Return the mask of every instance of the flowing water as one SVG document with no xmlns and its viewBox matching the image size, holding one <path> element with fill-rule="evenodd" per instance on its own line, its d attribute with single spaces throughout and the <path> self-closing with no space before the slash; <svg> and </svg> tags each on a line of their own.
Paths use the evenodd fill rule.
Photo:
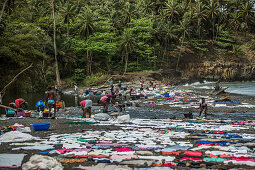
<svg viewBox="0 0 255 170">
<path fill-rule="evenodd" d="M 255 96 L 255 81 L 250 81 L 252 82 L 224 82 L 220 83 L 220 86 L 224 88 L 224 87 L 228 87 L 229 88 L 225 91 L 228 92 L 238 94 L 244 95 Z M 190 84 L 186 84 L 185 86 L 191 86 L 195 88 L 208 89 L 214 89 L 215 83 L 216 82 L 209 82 L 205 81 L 204 83 L 200 83 L 198 82 Z"/>
</svg>

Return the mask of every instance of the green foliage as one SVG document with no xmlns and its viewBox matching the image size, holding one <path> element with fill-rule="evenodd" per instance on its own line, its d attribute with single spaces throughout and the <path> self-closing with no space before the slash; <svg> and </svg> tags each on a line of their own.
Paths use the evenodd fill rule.
<svg viewBox="0 0 255 170">
<path fill-rule="evenodd" d="M 79 77 L 77 70 L 84 68 L 83 73 L 90 76 L 85 84 L 96 84 L 93 80 L 99 78 L 98 72 L 142 71 L 161 67 L 165 63 L 179 63 L 188 51 L 201 53 L 206 52 L 225 54 L 243 55 L 240 41 L 233 36 L 241 32 L 254 38 L 255 23 L 254 2 L 233 0 L 233 1 L 198 0 L 194 1 L 166 0 L 107 0 L 103 1 L 95 0 L 88 1 L 84 0 L 55 0 L 54 4 L 55 8 L 56 28 L 57 58 L 59 62 L 59 68 L 62 79 L 74 76 L 75 81 L 82 81 Z M 27 78 L 33 84 L 54 83 L 55 71 L 53 43 L 53 26 L 52 9 L 50 1 L 38 0 L 27 0 L 25 1 L 16 1 L 7 5 L 0 23 L 0 77 L 4 79 L 11 77 L 19 70 L 32 62 L 35 66 Z M 245 40 L 251 50 L 255 50 L 254 39 Z M 1 7 L 4 2 L 0 2 Z M 96 74 L 95 78 L 91 74 Z M 184 49 L 188 49 L 183 53 Z"/>
<path fill-rule="evenodd" d="M 77 83 L 81 83 L 85 78 L 84 69 L 75 69 L 74 75 L 73 76 L 73 80 Z"/>
<path fill-rule="evenodd" d="M 105 82 L 110 76 L 106 74 L 100 73 L 96 73 L 96 74 L 85 77 L 87 78 L 83 81 L 83 85 L 88 87 L 89 86 L 95 86 Z"/>
</svg>

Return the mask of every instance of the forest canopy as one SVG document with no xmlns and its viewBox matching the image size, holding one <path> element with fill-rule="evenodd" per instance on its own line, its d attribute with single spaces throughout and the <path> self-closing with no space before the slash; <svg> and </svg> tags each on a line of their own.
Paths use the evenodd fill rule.
<svg viewBox="0 0 255 170">
<path fill-rule="evenodd" d="M 213 53 L 219 55 L 241 55 L 242 51 L 240 47 L 243 42 L 234 37 L 240 34 L 244 36 L 254 35 L 255 29 L 255 2 L 250 0 L 136 0 L 14 0 L 1 0 L 0 5 L 1 9 L 0 20 L 0 76 L 2 82 L 6 82 L 21 69 L 33 63 L 33 69 L 23 77 L 34 89 L 43 87 L 47 82 L 54 83 L 56 69 L 53 44 L 54 24 L 55 19 L 56 40 L 56 58 L 58 62 L 60 77 L 64 79 L 70 79 L 75 82 L 81 82 L 88 76 L 93 75 L 119 73 L 158 69 L 167 64 L 167 67 L 177 70 L 181 67 L 183 56 L 191 51 L 201 54 Z M 249 39 L 250 48 L 255 50 L 255 40 Z M 52 15 L 54 10 L 55 18 Z"/>
</svg>

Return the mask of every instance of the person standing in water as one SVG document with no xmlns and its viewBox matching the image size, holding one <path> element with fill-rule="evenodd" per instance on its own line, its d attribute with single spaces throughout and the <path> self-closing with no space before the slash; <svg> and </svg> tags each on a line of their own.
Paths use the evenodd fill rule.
<svg viewBox="0 0 255 170">
<path fill-rule="evenodd" d="M 55 119 L 56 115 L 56 94 L 52 89 L 51 87 L 48 87 L 48 89 L 46 93 L 46 106 L 49 108 L 48 117 L 50 117 L 50 113 L 52 108 L 54 108 L 54 117 L 53 115 L 52 119 Z"/>
<path fill-rule="evenodd" d="M 207 116 L 207 103 L 205 102 L 205 98 L 202 98 L 200 105 L 199 103 L 199 108 L 200 112 L 199 113 L 199 118 L 204 110 L 205 117 L 204 115 L 205 119 Z"/>
</svg>

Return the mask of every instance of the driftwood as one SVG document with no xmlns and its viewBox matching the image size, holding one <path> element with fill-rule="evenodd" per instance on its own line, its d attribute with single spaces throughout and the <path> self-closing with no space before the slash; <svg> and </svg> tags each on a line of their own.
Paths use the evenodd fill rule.
<svg viewBox="0 0 255 170">
<path fill-rule="evenodd" d="M 220 93 L 224 93 L 226 89 L 230 88 L 228 87 L 224 88 L 223 88 L 216 92 L 215 91 L 215 95 L 219 95 Z"/>
<path fill-rule="evenodd" d="M 7 89 L 7 87 L 11 85 L 18 77 L 20 75 L 27 70 L 32 67 L 33 64 L 31 64 L 31 65 L 27 67 L 21 71 L 7 84 L 0 92 L 0 104 L 2 104 L 2 98 L 4 97 L 6 89 Z"/>
<path fill-rule="evenodd" d="M 0 107 L 13 110 L 16 111 L 18 111 L 16 109 L 3 105 L 0 104 Z"/>
</svg>

